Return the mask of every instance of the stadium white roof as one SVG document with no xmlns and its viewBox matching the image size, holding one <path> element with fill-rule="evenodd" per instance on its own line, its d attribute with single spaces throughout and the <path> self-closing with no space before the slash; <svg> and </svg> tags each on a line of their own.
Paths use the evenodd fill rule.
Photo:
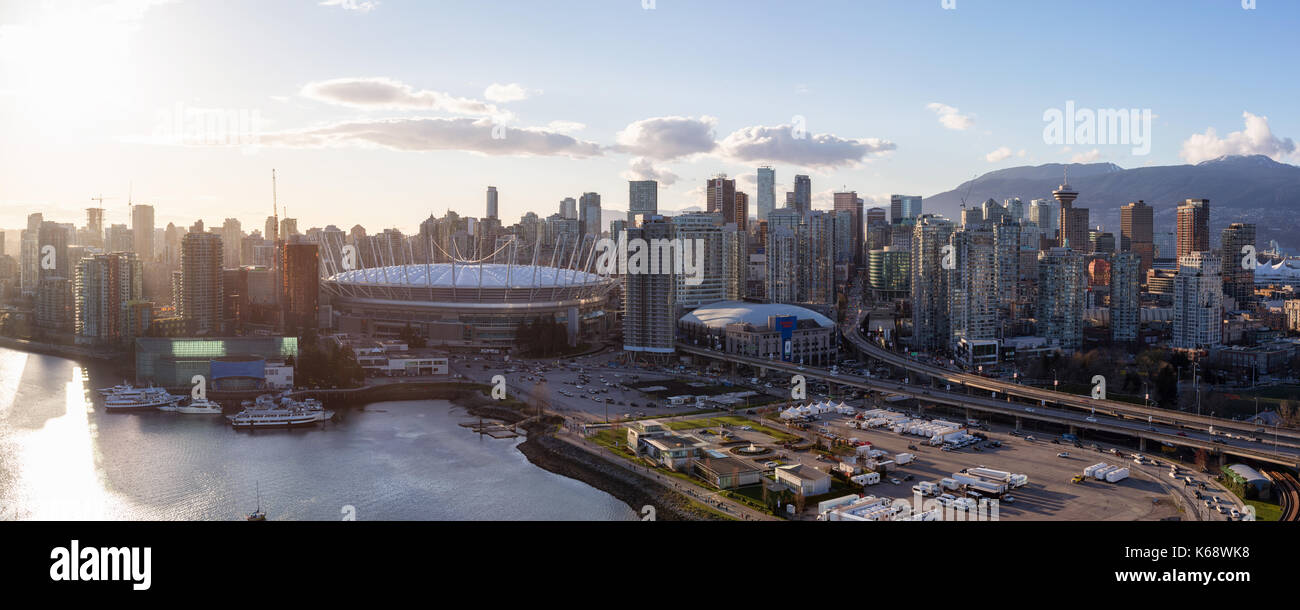
<svg viewBox="0 0 1300 610">
<path fill-rule="evenodd" d="M 455 264 L 454 269 L 454 288 L 490 288 L 576 286 L 609 282 L 608 278 L 595 274 L 543 266 L 491 264 Z M 453 287 L 453 265 L 448 263 L 385 266 L 347 271 L 335 275 L 329 279 L 340 284 L 373 285 Z"/>
<path fill-rule="evenodd" d="M 720 329 L 729 324 L 741 322 L 765 327 L 769 316 L 794 316 L 799 320 L 810 319 L 822 327 L 834 327 L 834 322 L 825 316 L 809 309 L 792 304 L 764 304 L 735 301 L 723 301 L 699 307 L 681 318 L 680 322 L 702 324 L 710 328 Z"/>
</svg>

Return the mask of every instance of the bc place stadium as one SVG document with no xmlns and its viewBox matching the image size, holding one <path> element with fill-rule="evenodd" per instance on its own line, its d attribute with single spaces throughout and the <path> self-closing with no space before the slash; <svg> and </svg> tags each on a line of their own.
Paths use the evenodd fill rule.
<svg viewBox="0 0 1300 610">
<path fill-rule="evenodd" d="M 322 289 L 328 296 L 339 331 L 381 337 L 415 331 L 432 345 L 479 350 L 510 349 L 515 343 L 515 334 L 522 322 L 541 319 L 552 320 L 565 326 L 571 341 L 603 335 L 614 323 L 607 306 L 613 281 L 608 277 L 581 270 L 576 262 L 568 266 L 536 264 L 535 256 L 532 264 L 488 263 L 485 259 L 384 265 L 348 270 L 329 270 L 321 281 Z"/>
</svg>

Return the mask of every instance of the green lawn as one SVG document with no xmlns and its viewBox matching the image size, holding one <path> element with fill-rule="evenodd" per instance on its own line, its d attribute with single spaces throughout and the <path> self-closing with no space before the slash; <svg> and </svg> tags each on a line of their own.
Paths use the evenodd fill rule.
<svg viewBox="0 0 1300 610">
<path fill-rule="evenodd" d="M 1255 500 L 1244 500 L 1245 504 L 1254 507 L 1257 521 L 1279 521 L 1282 514 L 1282 509 L 1280 505 L 1272 503 Z"/>
<path fill-rule="evenodd" d="M 745 417 L 733 415 L 726 415 L 686 420 L 677 420 L 666 422 L 666 426 L 673 430 L 687 430 L 728 424 L 736 427 L 748 426 L 757 431 L 772 437 L 781 442 L 801 441 L 801 437 L 758 423 Z"/>
</svg>

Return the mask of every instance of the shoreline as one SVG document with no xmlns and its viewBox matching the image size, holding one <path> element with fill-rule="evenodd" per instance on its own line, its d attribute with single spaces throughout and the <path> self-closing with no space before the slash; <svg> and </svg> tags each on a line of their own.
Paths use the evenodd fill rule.
<svg viewBox="0 0 1300 610">
<path fill-rule="evenodd" d="M 487 398 L 485 384 L 457 381 L 424 381 L 409 383 L 394 383 L 319 394 L 321 400 L 346 408 L 388 401 L 442 399 L 463 408 L 471 415 L 519 426 L 525 431 L 524 438 L 516 447 L 535 467 L 584 483 L 609 494 L 627 505 L 639 515 L 644 506 L 654 506 L 656 520 L 673 521 L 717 520 L 718 516 L 694 505 L 688 497 L 606 458 L 593 456 L 553 436 L 550 432 L 563 421 L 555 415 L 536 416 L 524 413 L 525 404 L 512 401 L 502 405 Z M 77 354 L 48 353 L 10 344 L 0 344 L 4 348 L 31 354 L 64 358 L 85 367 L 92 378 L 129 378 L 133 362 L 118 360 L 104 360 Z M 302 390 L 294 394 L 312 396 L 313 390 Z"/>
</svg>

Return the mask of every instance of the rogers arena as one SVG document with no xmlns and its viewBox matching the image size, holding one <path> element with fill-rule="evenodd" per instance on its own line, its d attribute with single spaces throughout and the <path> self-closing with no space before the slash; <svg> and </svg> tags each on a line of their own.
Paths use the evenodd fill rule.
<svg viewBox="0 0 1300 610">
<path fill-rule="evenodd" d="M 426 338 L 429 344 L 453 348 L 510 350 L 514 345 L 517 326 L 527 319 L 552 318 L 568 327 L 571 342 L 581 337 L 599 337 L 613 325 L 605 308 L 613 281 L 608 277 L 570 269 L 531 265 L 434 263 L 387 266 L 344 271 L 322 280 L 322 288 L 329 296 L 340 332 L 368 334 L 377 337 L 398 337 L 408 326 Z"/>
</svg>

